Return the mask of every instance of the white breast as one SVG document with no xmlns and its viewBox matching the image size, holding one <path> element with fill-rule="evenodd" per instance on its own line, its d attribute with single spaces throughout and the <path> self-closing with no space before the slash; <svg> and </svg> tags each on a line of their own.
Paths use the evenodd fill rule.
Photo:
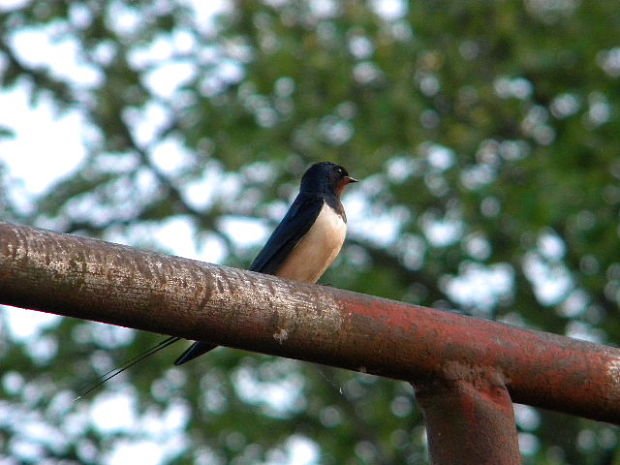
<svg viewBox="0 0 620 465">
<path fill-rule="evenodd" d="M 346 222 L 331 208 L 325 202 L 314 224 L 293 249 L 276 274 L 278 276 L 304 282 L 316 282 L 335 259 L 343 244 L 346 233 Z"/>
</svg>

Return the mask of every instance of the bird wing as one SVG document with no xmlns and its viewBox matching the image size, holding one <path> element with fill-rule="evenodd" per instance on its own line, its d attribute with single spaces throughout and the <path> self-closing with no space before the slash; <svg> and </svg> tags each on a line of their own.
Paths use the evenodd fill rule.
<svg viewBox="0 0 620 465">
<path fill-rule="evenodd" d="M 301 239 L 311 228 L 319 214 L 324 204 L 324 200 L 321 195 L 300 193 L 296 198 L 283 219 L 273 232 L 264 247 L 252 263 L 249 270 L 268 274 L 276 274 L 278 270 L 291 251 Z"/>
<path fill-rule="evenodd" d="M 269 274 L 275 274 L 283 262 L 295 246 L 310 229 L 321 211 L 324 201 L 320 195 L 299 193 L 283 219 L 276 228 L 259 254 L 250 266 L 249 270 Z M 181 365 L 217 347 L 217 345 L 205 342 L 195 342 L 175 361 L 175 365 Z"/>
</svg>

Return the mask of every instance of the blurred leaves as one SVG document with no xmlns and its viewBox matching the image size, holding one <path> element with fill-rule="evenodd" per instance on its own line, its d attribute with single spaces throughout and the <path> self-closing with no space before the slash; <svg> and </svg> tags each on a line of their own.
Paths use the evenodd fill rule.
<svg viewBox="0 0 620 465">
<path fill-rule="evenodd" d="M 12 220 L 164 249 L 148 232 L 169 219 L 183 218 L 193 226 L 193 242 L 218 243 L 226 263 L 245 267 L 260 244 L 253 237 L 252 248 L 234 238 L 222 220 L 232 217 L 256 218 L 268 227 L 280 219 L 307 164 L 324 159 L 340 162 L 362 181 L 346 197 L 351 237 L 341 259 L 324 277 L 326 284 L 441 308 L 449 308 L 604 343 L 620 340 L 619 159 L 620 54 L 617 38 L 620 22 L 615 2 L 526 0 L 476 1 L 229 1 L 213 14 L 200 13 L 187 2 L 111 1 L 24 2 L 0 13 L 0 65 L 3 91 L 26 87 L 32 97 L 52 100 L 60 111 L 78 110 L 89 124 L 82 137 L 87 154 L 80 168 L 36 199 L 35 211 L 23 211 L 13 196 L 15 182 L 1 165 L 0 207 Z M 142 436 L 134 431 L 104 431 L 85 419 L 86 411 L 109 393 L 124 389 L 140 406 L 140 412 L 188 412 L 178 428 L 184 438 L 163 463 L 271 463 L 287 461 L 292 443 L 311 442 L 318 463 L 424 463 L 426 459 L 422 420 L 407 384 L 224 349 L 182 369 L 170 367 L 174 355 L 161 354 L 107 385 L 104 392 L 76 405 L 65 400 L 84 383 L 154 344 L 154 336 L 137 333 L 132 343 L 105 344 L 96 337 L 100 327 L 66 319 L 43 333 L 57 348 L 43 359 L 15 341 L 3 342 L 2 408 L 36 415 L 39 423 L 72 440 L 46 446 L 35 437 L 18 439 L 19 429 L 4 422 L 0 426 L 8 452 L 23 463 L 43 463 L 43 457 L 74 463 L 96 463 L 125 437 L 137 442 Z M 519 425 L 526 464 L 619 464 L 616 431 L 608 426 L 540 411 L 540 422 Z M 16 45 L 21 33 L 47 33 L 51 49 L 61 42 L 72 44 L 76 65 L 67 70 Z M 31 460 L 25 457 L 23 442 L 39 447 Z M 2 125 L 0 139 L 13 135 L 11 125 Z M 250 390 L 261 389 L 274 397 L 262 398 Z M 46 401 L 58 406 L 54 413 L 42 406 Z M 65 414 L 84 427 L 73 429 Z"/>
</svg>

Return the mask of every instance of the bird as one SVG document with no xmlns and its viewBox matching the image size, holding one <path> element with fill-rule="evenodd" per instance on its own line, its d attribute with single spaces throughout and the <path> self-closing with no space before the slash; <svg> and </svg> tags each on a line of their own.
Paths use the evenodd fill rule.
<svg viewBox="0 0 620 465">
<path fill-rule="evenodd" d="M 345 239 L 347 224 L 347 220 L 341 197 L 345 187 L 351 183 L 358 182 L 358 179 L 351 177 L 345 168 L 332 162 L 325 161 L 316 163 L 309 167 L 302 176 L 299 192 L 289 209 L 250 266 L 249 270 L 307 283 L 316 283 L 340 252 Z M 216 344 L 198 341 L 194 343 L 173 362 L 177 366 L 184 364 L 215 348 Z"/>
<path fill-rule="evenodd" d="M 319 162 L 310 166 L 302 176 L 299 193 L 282 219 L 250 266 L 248 270 L 308 283 L 315 283 L 332 263 L 340 251 L 345 240 L 347 218 L 340 199 L 346 185 L 359 181 L 349 175 L 346 169 L 332 162 Z M 103 375 L 94 383 L 81 390 L 75 400 L 81 399 L 112 378 L 154 354 L 177 342 L 182 341 L 180 337 L 172 336 L 160 342 L 145 352 L 127 361 L 118 368 L 112 369 Z M 177 366 L 184 364 L 217 347 L 217 344 L 200 341 L 194 343 L 173 362 Z"/>
</svg>

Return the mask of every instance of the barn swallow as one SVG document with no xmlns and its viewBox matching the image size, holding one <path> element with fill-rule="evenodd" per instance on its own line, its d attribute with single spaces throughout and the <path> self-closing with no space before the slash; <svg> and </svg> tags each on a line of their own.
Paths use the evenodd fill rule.
<svg viewBox="0 0 620 465">
<path fill-rule="evenodd" d="M 346 231 L 346 216 L 340 197 L 346 185 L 359 180 L 350 176 L 344 168 L 331 162 L 320 162 L 311 166 L 303 175 L 299 193 L 286 214 L 269 238 L 266 244 L 250 266 L 249 270 L 309 283 L 315 283 L 336 258 L 344 242 Z M 162 341 L 147 351 L 125 362 L 121 367 L 111 370 L 100 377 L 98 381 L 81 391 L 76 400 L 85 396 L 112 378 L 157 352 L 181 340 L 181 337 L 172 336 Z M 217 345 L 206 342 L 195 342 L 175 361 L 175 365 L 181 365 L 217 347 Z"/>
<path fill-rule="evenodd" d="M 345 240 L 347 219 L 340 198 L 345 186 L 358 180 L 350 176 L 342 166 L 329 162 L 321 162 L 313 165 L 305 172 L 302 178 L 299 193 L 282 220 L 273 232 L 248 270 L 308 283 L 315 283 L 332 263 L 338 254 Z M 181 365 L 217 347 L 217 345 L 206 342 L 195 342 L 175 361 L 175 365 Z"/>
</svg>

